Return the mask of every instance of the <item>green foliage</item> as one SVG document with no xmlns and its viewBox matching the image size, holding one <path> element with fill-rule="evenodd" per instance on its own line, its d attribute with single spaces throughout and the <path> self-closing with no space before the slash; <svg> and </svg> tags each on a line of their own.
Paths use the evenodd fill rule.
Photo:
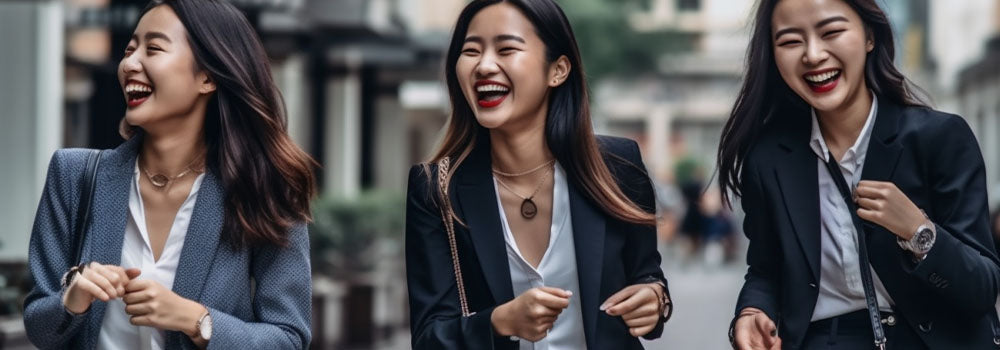
<svg viewBox="0 0 1000 350">
<path fill-rule="evenodd" d="M 693 44 L 694 38 L 693 34 L 667 30 L 644 32 L 637 32 L 629 25 L 628 18 L 629 14 L 649 8 L 648 0 L 559 0 L 569 19 L 580 49 L 588 79 L 592 82 L 608 76 L 632 76 L 656 71 L 658 58 L 667 53 L 689 50 Z"/>
<path fill-rule="evenodd" d="M 339 278 L 349 279 L 356 275 L 372 270 L 376 262 L 394 253 L 398 256 L 403 235 L 405 206 L 404 197 L 397 193 L 373 191 L 363 193 L 355 199 L 337 198 L 321 198 L 314 203 L 314 220 L 310 227 L 311 255 L 314 273 L 323 274 Z M 387 252 L 383 249 L 378 249 L 378 242 L 387 242 L 393 252 Z"/>
</svg>

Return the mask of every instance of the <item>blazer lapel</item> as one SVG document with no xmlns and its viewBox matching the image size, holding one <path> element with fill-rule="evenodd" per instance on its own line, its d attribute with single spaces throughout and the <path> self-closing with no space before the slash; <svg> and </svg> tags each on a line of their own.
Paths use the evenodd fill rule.
<svg viewBox="0 0 1000 350">
<path fill-rule="evenodd" d="M 600 292 L 602 277 L 602 267 L 606 226 L 604 213 L 599 210 L 577 190 L 575 186 L 569 185 L 570 208 L 576 254 L 581 303 L 585 335 L 588 348 L 598 348 L 597 335 L 597 323 L 600 299 Z"/>
<path fill-rule="evenodd" d="M 775 173 L 780 191 L 783 197 L 786 212 L 791 221 L 806 260 L 816 282 L 820 277 L 820 227 L 817 155 L 809 148 L 810 122 L 808 118 L 799 118 L 805 121 L 797 124 L 795 130 L 784 132 L 780 143 L 786 162 L 782 162 L 782 166 L 775 167 Z"/>
<path fill-rule="evenodd" d="M 454 179 L 459 180 L 458 190 L 452 200 L 456 200 L 468 227 L 469 236 L 481 266 L 483 274 L 495 302 L 500 305 L 514 298 L 512 285 L 505 247 L 506 246 L 492 176 L 488 147 L 481 142 L 455 172 Z M 456 224 L 456 232 L 462 226 Z"/>
<path fill-rule="evenodd" d="M 219 245 L 222 223 L 224 215 L 223 209 L 224 191 L 217 177 L 210 171 L 205 174 L 198 192 L 195 205 L 180 256 L 172 290 L 179 295 L 190 300 L 199 300 L 203 288 Z"/>
<path fill-rule="evenodd" d="M 124 234 L 127 221 L 130 186 L 133 180 L 135 161 L 138 148 L 141 143 L 141 135 L 137 135 L 116 148 L 104 151 L 98 167 L 96 183 L 92 205 L 91 221 L 86 233 L 82 261 L 93 261 L 103 264 L 120 265 Z M 106 310 L 107 303 L 93 303 L 90 312 L 90 327 L 99 328 Z M 87 332 L 86 344 L 96 344 L 99 332 Z"/>
<path fill-rule="evenodd" d="M 862 179 L 877 181 L 891 181 L 900 157 L 903 148 L 901 144 L 895 141 L 898 132 L 901 110 L 899 106 L 880 98 L 875 124 L 869 144 L 862 172 Z M 894 251 L 896 245 L 893 233 L 879 232 L 881 227 L 871 222 L 862 220 L 866 231 L 869 248 L 870 261 L 873 267 L 888 266 L 894 262 L 894 257 L 888 254 L 874 253 Z M 886 276 L 887 271 L 876 269 L 880 276 Z"/>
</svg>

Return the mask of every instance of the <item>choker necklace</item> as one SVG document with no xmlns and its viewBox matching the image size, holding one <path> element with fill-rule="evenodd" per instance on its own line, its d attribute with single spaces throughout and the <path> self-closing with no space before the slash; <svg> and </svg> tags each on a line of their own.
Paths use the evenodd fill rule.
<svg viewBox="0 0 1000 350">
<path fill-rule="evenodd" d="M 162 174 L 151 174 L 146 167 L 142 169 L 150 183 L 158 190 L 162 190 L 166 188 L 176 180 L 184 176 L 193 171 L 191 167 L 193 165 L 201 158 L 197 157 L 189 163 L 182 172 L 173 176 L 169 176 Z"/>
<path fill-rule="evenodd" d="M 498 177 L 494 177 L 499 184 L 507 190 L 522 199 L 521 210 L 521 215 L 526 219 L 531 219 L 537 215 L 538 210 L 537 206 L 532 199 L 538 192 L 553 168 L 549 168 L 543 175 L 535 189 L 531 194 L 532 195 L 526 197 L 519 194 L 506 184 Z M 540 167 L 532 170 L 532 172 L 540 169 Z M 551 161 L 543 165 L 548 165 L 552 163 Z M 497 172 L 495 168 L 493 172 Z"/>
</svg>

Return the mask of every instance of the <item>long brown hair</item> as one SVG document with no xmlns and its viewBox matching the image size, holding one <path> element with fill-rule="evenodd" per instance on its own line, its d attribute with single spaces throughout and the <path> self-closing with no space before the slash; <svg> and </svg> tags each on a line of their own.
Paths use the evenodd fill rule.
<svg viewBox="0 0 1000 350">
<path fill-rule="evenodd" d="M 315 192 L 314 168 L 317 163 L 293 142 L 287 132 L 287 116 L 282 98 L 272 78 L 268 58 L 256 33 L 244 15 L 229 2 L 216 0 L 152 0 L 141 14 L 159 5 L 169 6 L 177 15 L 187 31 L 188 38 L 198 69 L 205 71 L 217 87 L 207 106 L 204 136 L 207 148 L 206 168 L 220 178 L 225 191 L 224 207 L 225 212 L 222 227 L 223 237 L 235 249 L 266 244 L 287 245 L 287 233 L 293 225 L 311 220 L 311 201 Z M 135 132 L 135 127 L 130 127 L 123 121 L 123 135 L 127 137 Z"/>
<path fill-rule="evenodd" d="M 448 180 L 477 144 L 477 140 L 489 137 L 488 130 L 478 123 L 460 88 L 456 71 L 456 66 L 471 20 L 481 9 L 497 3 L 506 2 L 516 6 L 533 24 L 538 35 L 545 44 L 547 62 L 553 62 L 561 56 L 566 56 L 572 68 L 566 81 L 551 91 L 545 129 L 546 143 L 557 160 L 566 171 L 570 182 L 582 190 L 586 196 L 600 206 L 607 215 L 626 222 L 651 225 L 655 223 L 654 215 L 642 209 L 623 193 L 604 161 L 592 127 L 589 108 L 589 99 L 578 46 L 566 16 L 553 0 L 484 0 L 470 2 L 460 15 L 448 49 L 445 65 L 445 72 L 452 112 L 443 140 L 429 162 L 434 163 L 448 156 L 452 162 Z M 439 198 L 445 202 L 449 198 Z"/>
<path fill-rule="evenodd" d="M 719 176 L 718 184 L 723 193 L 724 204 L 731 207 L 730 192 L 736 197 L 741 196 L 740 172 L 746 157 L 766 124 L 779 121 L 773 119 L 802 115 L 809 112 L 809 107 L 804 100 L 793 92 L 780 76 L 774 58 L 771 34 L 771 18 L 779 0 L 760 0 L 757 5 L 750 42 L 747 50 L 745 79 L 729 117 L 722 131 L 717 157 L 717 164 Z M 867 33 L 874 43 L 874 49 L 867 54 L 864 72 L 866 84 L 879 99 L 906 106 L 924 106 L 923 98 L 914 92 L 926 95 L 922 90 L 904 77 L 894 66 L 895 51 L 892 29 L 887 16 L 874 0 L 844 0 L 861 18 Z"/>
</svg>

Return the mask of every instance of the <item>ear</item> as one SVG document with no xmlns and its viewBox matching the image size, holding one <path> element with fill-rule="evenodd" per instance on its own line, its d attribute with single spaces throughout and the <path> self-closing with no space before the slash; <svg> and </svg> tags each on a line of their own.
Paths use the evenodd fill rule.
<svg viewBox="0 0 1000 350">
<path fill-rule="evenodd" d="M 868 53 L 872 52 L 875 46 L 875 42 L 873 36 L 874 36 L 870 29 L 866 29 L 866 52 Z"/>
<path fill-rule="evenodd" d="M 216 91 L 217 87 L 213 80 L 208 75 L 205 71 L 198 73 L 197 79 L 200 83 L 198 89 L 199 93 L 204 94 L 209 94 Z"/>
<path fill-rule="evenodd" d="M 567 78 L 572 68 L 568 58 L 564 55 L 563 55 L 550 64 L 547 85 L 552 88 L 560 86 Z"/>
</svg>

